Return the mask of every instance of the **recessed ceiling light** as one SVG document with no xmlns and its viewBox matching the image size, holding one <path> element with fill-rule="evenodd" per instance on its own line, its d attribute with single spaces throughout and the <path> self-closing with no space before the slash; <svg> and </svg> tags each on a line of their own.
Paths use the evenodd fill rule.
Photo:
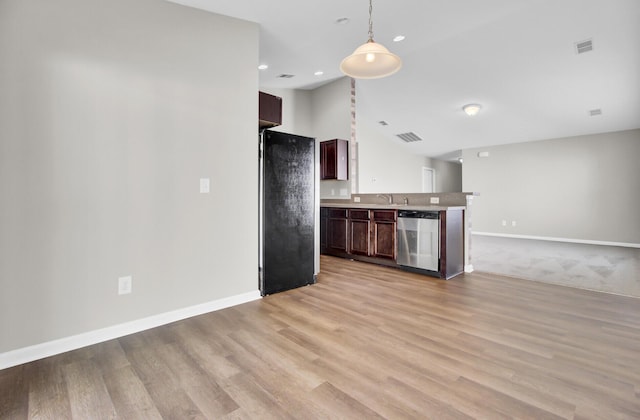
<svg viewBox="0 0 640 420">
<path fill-rule="evenodd" d="M 462 107 L 463 111 L 468 115 L 470 116 L 474 116 L 478 114 L 482 107 L 480 104 L 467 104 Z"/>
<path fill-rule="evenodd" d="M 317 71 L 313 74 L 316 76 L 320 76 L 324 74 L 324 72 L 322 71 Z"/>
<path fill-rule="evenodd" d="M 405 38 L 405 36 L 403 35 L 398 35 L 393 38 L 394 43 L 395 42 L 399 42 L 404 40 Z"/>
<path fill-rule="evenodd" d="M 266 64 L 260 64 L 258 67 L 259 70 L 264 70 L 268 69 L 269 66 Z"/>
</svg>

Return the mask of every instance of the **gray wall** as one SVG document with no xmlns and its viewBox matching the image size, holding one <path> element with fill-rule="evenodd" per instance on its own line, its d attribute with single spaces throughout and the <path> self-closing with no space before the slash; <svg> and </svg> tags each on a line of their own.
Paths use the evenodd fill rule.
<svg viewBox="0 0 640 420">
<path fill-rule="evenodd" d="M 426 158 L 426 166 L 434 169 L 435 175 L 435 192 L 462 192 L 462 165 L 456 162 L 452 162 L 431 158 Z"/>
<path fill-rule="evenodd" d="M 474 201 L 473 231 L 482 232 L 633 244 L 640 244 L 640 218 L 637 211 L 640 206 L 640 130 L 627 131 L 463 150 L 463 189 L 480 193 Z M 489 157 L 481 158 L 476 155 L 482 151 L 489 152 Z M 507 226 L 502 227 L 502 220 L 507 220 Z M 510 224 L 516 220 L 515 228 Z"/>
<path fill-rule="evenodd" d="M 262 91 L 282 98 L 282 125 L 269 129 L 275 131 L 311 137 L 315 137 L 312 124 L 312 97 L 313 91 L 296 89 L 283 89 L 263 88 Z"/>
<path fill-rule="evenodd" d="M 401 140 L 393 140 L 381 133 L 379 127 L 374 126 L 368 119 L 361 117 L 356 112 L 358 146 L 359 154 L 359 185 L 358 192 L 363 193 L 381 193 L 385 192 L 410 193 L 422 193 L 422 167 L 434 168 L 435 178 L 435 192 L 462 192 L 462 170 L 460 164 L 413 154 L 406 151 Z"/>
<path fill-rule="evenodd" d="M 1 0 L 0 5 L 0 319 L 0 352 L 14 349 L 252 291 L 257 290 L 257 84 L 258 26 L 158 0 Z M 117 277 L 133 275 L 133 294 L 117 296 Z M 211 194 L 198 194 L 200 177 L 211 177 Z"/>
<path fill-rule="evenodd" d="M 358 144 L 359 180 L 358 193 L 382 193 L 387 192 L 418 193 L 422 191 L 422 168 L 427 166 L 427 157 L 407 153 L 401 145 L 382 135 L 376 127 L 372 125 L 370 121 L 356 112 L 356 133 Z"/>
<path fill-rule="evenodd" d="M 312 127 L 314 135 L 318 141 L 328 140 L 337 138 L 347 140 L 351 139 L 351 111 L 350 78 L 343 77 L 335 81 L 312 90 Z M 340 196 L 347 199 L 351 192 L 351 174 L 348 181 L 340 181 L 326 180 L 320 182 L 320 198 L 326 198 Z"/>
</svg>

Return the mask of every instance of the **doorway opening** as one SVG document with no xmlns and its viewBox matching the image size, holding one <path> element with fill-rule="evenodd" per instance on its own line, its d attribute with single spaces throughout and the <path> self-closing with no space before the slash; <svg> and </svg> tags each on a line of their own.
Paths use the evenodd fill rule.
<svg viewBox="0 0 640 420">
<path fill-rule="evenodd" d="M 422 167 L 422 193 L 435 193 L 435 170 L 432 168 Z"/>
</svg>

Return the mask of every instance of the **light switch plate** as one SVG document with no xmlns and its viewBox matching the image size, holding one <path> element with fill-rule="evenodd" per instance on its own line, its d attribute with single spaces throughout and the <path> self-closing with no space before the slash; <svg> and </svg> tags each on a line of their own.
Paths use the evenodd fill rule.
<svg viewBox="0 0 640 420">
<path fill-rule="evenodd" d="M 132 291 L 132 276 L 123 276 L 125 277 L 120 277 L 118 280 L 118 294 L 121 295 L 126 294 L 130 294 Z"/>
<path fill-rule="evenodd" d="M 200 181 L 200 193 L 209 193 L 210 191 L 210 179 L 208 178 L 201 178 Z"/>
</svg>

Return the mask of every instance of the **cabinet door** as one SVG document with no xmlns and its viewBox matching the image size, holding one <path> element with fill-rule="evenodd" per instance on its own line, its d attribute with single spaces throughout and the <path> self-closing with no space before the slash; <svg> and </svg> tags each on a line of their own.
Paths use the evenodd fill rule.
<svg viewBox="0 0 640 420">
<path fill-rule="evenodd" d="M 396 258 L 396 222 L 380 221 L 373 221 L 373 229 L 374 243 L 373 256 L 379 258 L 383 258 L 395 260 Z"/>
<path fill-rule="evenodd" d="M 350 219 L 350 244 L 349 253 L 352 254 L 364 255 L 366 256 L 370 255 L 370 222 L 367 220 L 356 220 Z"/>
<path fill-rule="evenodd" d="M 272 127 L 281 125 L 282 117 L 282 98 L 262 92 L 259 92 L 259 128 Z"/>
<path fill-rule="evenodd" d="M 331 251 L 346 252 L 347 250 L 347 236 L 348 220 L 345 218 L 333 218 L 329 217 L 327 221 L 327 249 Z"/>
<path fill-rule="evenodd" d="M 334 141 L 326 141 L 320 143 L 321 151 L 321 179 L 336 179 L 337 148 L 337 143 Z"/>
<path fill-rule="evenodd" d="M 320 165 L 321 171 L 320 178 L 323 180 L 329 179 L 336 180 L 348 180 L 348 141 L 339 139 L 335 139 L 331 140 L 323 141 L 320 144 Z"/>
<path fill-rule="evenodd" d="M 396 260 L 396 245 L 397 241 L 396 237 L 397 223 L 397 211 L 393 210 L 373 210 L 373 220 L 374 220 L 372 228 L 373 242 L 373 257 Z"/>
</svg>

